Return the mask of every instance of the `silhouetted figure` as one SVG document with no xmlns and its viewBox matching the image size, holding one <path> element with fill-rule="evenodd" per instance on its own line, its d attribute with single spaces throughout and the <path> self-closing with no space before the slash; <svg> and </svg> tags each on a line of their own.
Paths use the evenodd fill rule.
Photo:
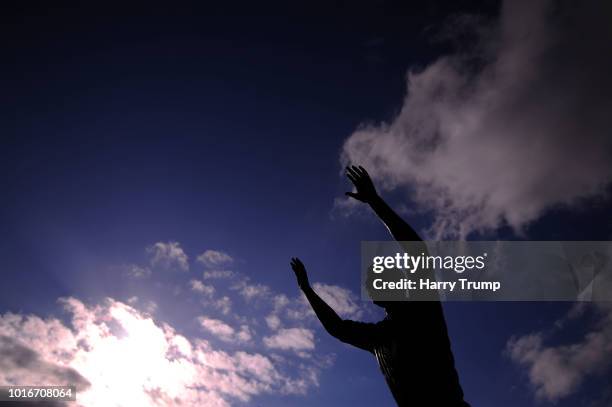
<svg viewBox="0 0 612 407">
<path fill-rule="evenodd" d="M 310 286 L 305 267 L 299 259 L 293 257 L 291 264 L 299 285 L 325 329 L 333 336 L 344 342 L 373 353 L 377 361 L 398 406 L 423 407 L 470 407 L 463 399 L 463 393 L 454 364 L 454 360 L 441 304 L 438 300 L 417 302 L 400 301 L 390 302 L 374 301 L 375 304 L 384 308 L 387 315 L 383 320 L 377 323 L 365 323 L 341 319 L 332 308 L 321 299 Z M 347 195 L 362 202 L 369 204 L 397 241 L 423 241 L 416 232 L 379 197 L 369 176 L 363 167 L 347 167 L 347 175 L 356 187 L 356 193 L 348 192 Z"/>
</svg>

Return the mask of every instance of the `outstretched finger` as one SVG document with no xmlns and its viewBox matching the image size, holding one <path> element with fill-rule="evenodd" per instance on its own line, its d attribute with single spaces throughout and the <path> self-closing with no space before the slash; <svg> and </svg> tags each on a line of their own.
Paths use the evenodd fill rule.
<svg viewBox="0 0 612 407">
<path fill-rule="evenodd" d="M 349 180 L 354 184 L 356 184 L 357 181 L 357 177 L 348 172 L 347 171 L 346 175 Z"/>
<path fill-rule="evenodd" d="M 347 176 L 352 176 L 354 180 L 358 180 L 360 176 L 360 174 L 353 168 L 347 167 Z"/>
<path fill-rule="evenodd" d="M 358 167 L 360 170 L 363 176 L 365 176 L 369 177 L 369 173 L 367 171 L 363 166 L 359 165 L 359 167 Z"/>
<path fill-rule="evenodd" d="M 361 181 L 362 180 L 367 177 L 366 176 L 363 172 L 362 172 L 360 168 L 356 166 L 353 166 L 353 172 L 357 175 L 357 179 Z"/>
</svg>

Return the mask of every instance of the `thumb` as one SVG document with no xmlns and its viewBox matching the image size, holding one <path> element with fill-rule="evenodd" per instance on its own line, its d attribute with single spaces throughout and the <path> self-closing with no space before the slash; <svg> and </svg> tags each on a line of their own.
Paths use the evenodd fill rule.
<svg viewBox="0 0 612 407">
<path fill-rule="evenodd" d="M 361 201 L 361 200 L 358 194 L 353 192 L 346 192 L 345 195 L 357 200 Z"/>
</svg>

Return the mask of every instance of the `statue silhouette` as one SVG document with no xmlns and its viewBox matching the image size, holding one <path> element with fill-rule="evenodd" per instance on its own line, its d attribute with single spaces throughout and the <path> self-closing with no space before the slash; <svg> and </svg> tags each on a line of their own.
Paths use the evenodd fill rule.
<svg viewBox="0 0 612 407">
<path fill-rule="evenodd" d="M 394 398 L 398 406 L 425 407 L 470 407 L 463 399 L 463 393 L 456 370 L 442 307 L 436 297 L 429 301 L 410 302 L 406 301 L 396 301 L 390 302 L 374 301 L 375 304 L 384 308 L 387 316 L 379 323 L 366 323 L 341 319 L 329 305 L 322 300 L 310 286 L 305 266 L 298 258 L 292 258 L 291 266 L 296 276 L 298 284 L 327 332 L 341 341 L 370 352 L 374 354 Z M 369 175 L 363 167 L 347 167 L 347 176 L 356 187 L 356 192 L 347 192 L 348 196 L 368 204 L 386 226 L 396 241 L 423 241 L 416 232 L 380 198 Z"/>
</svg>

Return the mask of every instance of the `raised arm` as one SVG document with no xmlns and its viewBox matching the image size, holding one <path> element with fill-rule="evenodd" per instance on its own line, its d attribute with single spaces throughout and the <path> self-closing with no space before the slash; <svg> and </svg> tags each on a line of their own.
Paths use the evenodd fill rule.
<svg viewBox="0 0 612 407">
<path fill-rule="evenodd" d="M 379 196 L 369 175 L 363 167 L 359 166 L 346 167 L 346 175 L 356 188 L 356 192 L 347 192 L 346 195 L 365 203 L 369 204 L 379 218 L 385 225 L 396 241 L 423 241 L 417 232 L 406 222 Z"/>
<path fill-rule="evenodd" d="M 412 227 L 406 222 L 379 196 L 369 175 L 363 167 L 359 166 L 346 167 L 346 175 L 356 188 L 356 192 L 347 192 L 346 195 L 365 203 L 369 204 L 379 218 L 386 226 L 396 241 L 401 242 L 420 242 L 415 244 L 400 244 L 403 249 L 410 252 L 414 250 L 417 254 L 422 253 L 427 254 L 428 250 L 426 244 Z M 430 301 L 438 301 L 439 297 L 437 291 L 429 290 L 419 290 L 412 294 L 413 298 Z M 420 271 L 419 276 L 426 278 L 435 279 L 435 274 L 433 270 L 426 269 Z"/>
<path fill-rule="evenodd" d="M 373 351 L 373 347 L 380 335 L 380 329 L 374 324 L 357 322 L 348 320 L 343 320 L 313 289 L 310 285 L 305 267 L 301 261 L 297 258 L 292 258 L 291 262 L 291 266 L 295 274 L 299 287 L 305 295 L 313 310 L 327 332 L 341 341 L 368 351 Z"/>
<path fill-rule="evenodd" d="M 325 329 L 333 336 L 337 336 L 340 330 L 340 327 L 342 320 L 332 308 L 319 297 L 310 285 L 305 267 L 301 261 L 297 258 L 292 258 L 291 262 L 291 266 L 295 274 L 297 281 L 299 287 L 305 295 L 313 310 Z"/>
</svg>

